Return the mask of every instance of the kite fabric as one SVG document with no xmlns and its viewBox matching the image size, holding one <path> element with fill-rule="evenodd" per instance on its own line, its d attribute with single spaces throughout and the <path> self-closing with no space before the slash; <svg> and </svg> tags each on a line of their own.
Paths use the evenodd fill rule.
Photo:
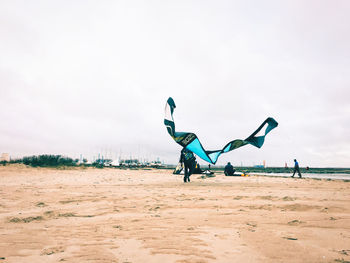
<svg viewBox="0 0 350 263">
<path fill-rule="evenodd" d="M 273 118 L 269 117 L 259 126 L 257 130 L 244 140 L 238 139 L 232 141 L 228 143 L 220 150 L 207 151 L 203 147 L 197 136 L 193 133 L 185 132 L 175 132 L 175 125 L 173 117 L 173 113 L 176 106 L 174 101 L 170 96 L 166 103 L 165 110 L 165 114 L 164 123 L 170 136 L 174 139 L 177 143 L 186 148 L 194 153 L 202 159 L 212 164 L 215 164 L 221 154 L 234 150 L 245 145 L 250 144 L 258 148 L 261 148 L 264 142 L 266 135 L 273 129 L 279 125 Z M 267 125 L 263 136 L 256 136 L 266 125 Z"/>
</svg>

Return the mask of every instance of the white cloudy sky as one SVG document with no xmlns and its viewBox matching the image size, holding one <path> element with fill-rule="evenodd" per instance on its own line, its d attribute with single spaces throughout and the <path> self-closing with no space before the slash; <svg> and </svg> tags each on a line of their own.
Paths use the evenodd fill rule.
<svg viewBox="0 0 350 263">
<path fill-rule="evenodd" d="M 174 114 L 177 130 L 196 132 L 206 149 L 218 149 L 232 139 L 247 138 L 269 115 L 279 121 L 279 127 L 270 132 L 262 149 L 246 146 L 221 156 L 218 165 L 230 161 L 235 164 L 253 165 L 266 160 L 267 165 L 284 166 L 284 161 L 290 165 L 296 157 L 302 166 L 325 167 L 350 167 L 350 1 L 244 1 L 31 1 L 1 0 L 0 6 L 0 152 L 9 152 L 13 157 L 34 154 L 49 153 L 92 157 L 99 153 L 116 157 L 120 154 L 152 159 L 158 157 L 168 163 L 177 163 L 180 147 L 169 137 L 163 124 L 165 102 L 170 95 L 178 106 Z"/>
</svg>

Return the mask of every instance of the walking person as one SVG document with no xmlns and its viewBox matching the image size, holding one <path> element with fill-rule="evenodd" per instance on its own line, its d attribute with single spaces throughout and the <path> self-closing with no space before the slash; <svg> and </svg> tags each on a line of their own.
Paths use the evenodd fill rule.
<svg viewBox="0 0 350 263">
<path fill-rule="evenodd" d="M 294 171 L 292 176 L 291 176 L 293 179 L 295 174 L 297 171 L 300 179 L 302 177 L 300 172 L 299 165 L 296 159 L 294 159 L 294 164 L 295 162 L 294 167 Z"/>
<path fill-rule="evenodd" d="M 193 173 L 195 168 L 196 163 L 196 159 L 193 153 L 189 150 L 185 148 L 184 148 L 181 150 L 180 161 L 181 164 L 184 164 L 184 182 L 190 182 L 190 177 Z"/>
</svg>

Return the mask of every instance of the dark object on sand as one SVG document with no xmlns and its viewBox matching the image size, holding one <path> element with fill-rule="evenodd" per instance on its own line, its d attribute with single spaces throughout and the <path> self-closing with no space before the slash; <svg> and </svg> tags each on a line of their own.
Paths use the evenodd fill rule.
<svg viewBox="0 0 350 263">
<path fill-rule="evenodd" d="M 234 176 L 235 170 L 229 161 L 228 163 L 225 167 L 224 172 L 225 176 Z"/>
</svg>

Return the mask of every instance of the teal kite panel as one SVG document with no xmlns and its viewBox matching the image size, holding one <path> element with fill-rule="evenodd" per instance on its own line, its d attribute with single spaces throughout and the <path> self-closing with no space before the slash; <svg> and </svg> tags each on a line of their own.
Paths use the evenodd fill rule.
<svg viewBox="0 0 350 263">
<path fill-rule="evenodd" d="M 228 143 L 220 150 L 208 151 L 204 149 L 198 138 L 195 133 L 183 132 L 175 132 L 175 125 L 173 117 L 173 113 L 176 106 L 174 100 L 169 96 L 165 108 L 165 114 L 164 123 L 170 136 L 179 144 L 184 147 L 191 151 L 198 156 L 204 160 L 210 163 L 215 164 L 222 153 L 225 153 L 233 150 L 248 144 L 252 145 L 260 149 L 264 143 L 266 135 L 272 130 L 278 126 L 278 124 L 273 118 L 269 117 L 259 126 L 257 130 L 253 132 L 250 136 L 243 140 L 239 139 L 234 140 Z M 263 136 L 256 136 L 266 125 L 267 125 Z"/>
</svg>

